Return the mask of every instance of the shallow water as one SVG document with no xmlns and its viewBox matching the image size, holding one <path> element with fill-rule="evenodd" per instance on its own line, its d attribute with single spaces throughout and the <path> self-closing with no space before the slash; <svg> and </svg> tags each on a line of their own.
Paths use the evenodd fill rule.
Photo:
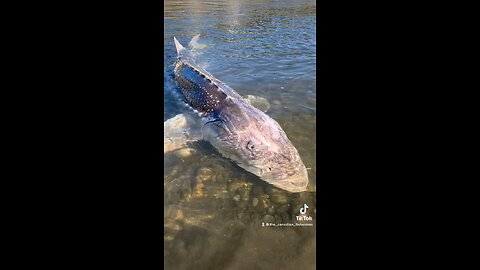
<svg viewBox="0 0 480 270">
<path fill-rule="evenodd" d="M 208 46 L 197 53 L 196 58 L 198 64 L 241 94 L 265 97 L 272 105 L 267 113 L 281 125 L 289 138 L 296 147 L 309 173 L 309 186 L 307 192 L 292 194 L 271 186 L 224 158 L 207 143 L 199 142 L 165 155 L 164 172 L 164 215 L 165 268 L 172 269 L 315 269 L 316 201 L 316 168 L 315 164 L 316 146 L 316 70 L 315 1 L 167 1 L 164 5 L 165 46 L 164 51 L 165 80 L 164 121 L 188 110 L 177 98 L 178 89 L 172 78 L 173 69 L 172 65 L 176 56 L 173 35 L 185 46 L 195 34 L 201 33 L 200 43 Z M 307 215 L 312 217 L 314 221 L 297 221 L 299 210 L 305 203 L 310 207 Z M 265 226 L 271 224 L 313 224 L 313 226 Z"/>
</svg>

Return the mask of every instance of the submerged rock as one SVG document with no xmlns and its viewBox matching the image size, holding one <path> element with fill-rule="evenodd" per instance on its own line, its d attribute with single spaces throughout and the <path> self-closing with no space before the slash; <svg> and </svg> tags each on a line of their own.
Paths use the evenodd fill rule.
<svg viewBox="0 0 480 270">
<path fill-rule="evenodd" d="M 271 223 L 275 222 L 275 218 L 271 215 L 266 215 L 263 217 L 263 221 Z"/>
<path fill-rule="evenodd" d="M 262 202 L 261 204 L 263 209 L 269 208 L 270 206 L 271 205 L 269 200 L 267 199 L 262 199 L 261 202 Z"/>
<path fill-rule="evenodd" d="M 284 204 L 288 203 L 288 198 L 286 193 L 284 192 L 280 192 L 275 194 L 270 195 L 270 198 L 273 203 L 278 204 Z"/>
<path fill-rule="evenodd" d="M 250 199 L 250 191 L 246 189 L 244 191 L 243 189 L 242 196 L 244 201 L 249 201 Z"/>
<path fill-rule="evenodd" d="M 197 182 L 193 189 L 192 193 L 192 197 L 195 198 L 203 197 L 204 193 L 203 190 L 204 186 L 203 182 L 199 181 L 200 182 Z"/>
<path fill-rule="evenodd" d="M 169 205 L 165 207 L 164 215 L 164 219 L 167 220 L 181 220 L 184 216 L 182 211 L 178 206 L 174 205 Z"/>
<path fill-rule="evenodd" d="M 195 151 L 194 149 L 190 148 L 183 148 L 174 152 L 176 156 L 177 156 L 181 158 L 186 158 L 192 156 L 192 155 Z"/>
<path fill-rule="evenodd" d="M 173 222 L 169 222 L 164 224 L 164 229 L 168 229 L 175 232 L 179 231 L 183 228 L 178 224 Z"/>
<path fill-rule="evenodd" d="M 246 183 L 242 181 L 232 181 L 229 186 L 229 191 L 234 191 L 238 189 L 244 189 L 246 187 Z"/>
<path fill-rule="evenodd" d="M 257 206 L 257 205 L 259 201 L 257 198 L 254 198 L 252 201 L 252 205 L 253 207 Z"/>
<path fill-rule="evenodd" d="M 288 193 L 284 191 L 277 188 L 271 187 L 270 186 L 266 188 L 266 192 L 269 196 L 272 202 L 276 204 L 284 204 L 288 203 L 289 199 L 287 194 Z"/>
<path fill-rule="evenodd" d="M 201 167 L 203 168 L 199 168 L 197 171 L 196 181 L 199 182 L 205 182 L 211 180 L 213 176 L 213 171 L 211 168 L 205 167 Z"/>
</svg>

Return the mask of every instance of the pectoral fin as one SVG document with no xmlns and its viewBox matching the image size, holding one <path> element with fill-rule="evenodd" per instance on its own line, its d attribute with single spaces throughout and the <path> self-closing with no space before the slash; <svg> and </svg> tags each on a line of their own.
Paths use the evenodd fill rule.
<svg viewBox="0 0 480 270">
<path fill-rule="evenodd" d="M 188 115 L 183 114 L 179 114 L 172 118 L 171 118 L 164 122 L 164 154 L 185 147 L 187 143 L 197 141 L 202 139 L 201 128 L 194 120 Z"/>
<path fill-rule="evenodd" d="M 262 97 L 251 95 L 247 95 L 243 97 L 249 104 L 264 112 L 267 112 L 270 108 L 270 104 L 268 100 Z"/>
</svg>

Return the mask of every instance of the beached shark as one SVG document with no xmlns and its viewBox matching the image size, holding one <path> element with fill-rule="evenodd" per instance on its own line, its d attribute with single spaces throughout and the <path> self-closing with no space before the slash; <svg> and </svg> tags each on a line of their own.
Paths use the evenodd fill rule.
<svg viewBox="0 0 480 270">
<path fill-rule="evenodd" d="M 174 36 L 174 41 L 177 53 L 177 59 L 174 65 L 174 77 L 181 90 L 184 100 L 197 114 L 188 113 L 180 114 L 164 122 L 164 153 L 172 151 L 185 146 L 187 143 L 202 140 L 208 141 L 219 153 L 233 161 L 240 167 L 256 175 L 265 181 L 277 187 L 290 192 L 300 192 L 305 191 L 308 184 L 308 173 L 296 149 L 278 123 L 263 111 L 255 107 L 255 103 L 265 106 L 264 102 L 258 102 L 261 98 L 251 96 L 243 97 L 195 63 L 193 49 L 199 46 L 198 42 L 199 34 L 192 39 L 186 49 Z"/>
</svg>

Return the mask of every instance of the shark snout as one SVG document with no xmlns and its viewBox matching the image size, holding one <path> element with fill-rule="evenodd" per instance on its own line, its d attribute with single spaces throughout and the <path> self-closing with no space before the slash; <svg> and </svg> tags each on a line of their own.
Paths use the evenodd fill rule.
<svg viewBox="0 0 480 270">
<path fill-rule="evenodd" d="M 298 192 L 302 192 L 306 191 L 309 182 L 308 177 L 308 173 L 304 165 L 302 164 L 294 174 L 281 177 L 272 175 L 270 176 L 266 176 L 262 177 L 265 181 L 277 187 L 293 193 Z"/>
</svg>

